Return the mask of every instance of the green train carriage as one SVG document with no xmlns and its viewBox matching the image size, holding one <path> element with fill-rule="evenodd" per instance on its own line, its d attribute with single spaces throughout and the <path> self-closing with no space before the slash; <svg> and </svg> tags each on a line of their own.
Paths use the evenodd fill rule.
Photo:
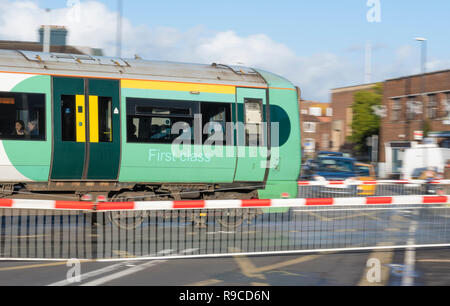
<svg viewBox="0 0 450 306">
<path fill-rule="evenodd" d="M 297 196 L 297 180 L 300 170 L 301 153 L 298 101 L 298 89 L 285 79 L 271 73 L 249 68 L 214 64 L 204 65 L 124 59 L 79 55 L 57 54 L 0 50 L 0 188 L 5 196 L 15 194 L 18 190 L 40 194 L 51 192 L 72 193 L 78 196 L 88 193 L 96 195 L 102 194 L 117 200 L 258 198 L 263 199 Z M 208 142 L 210 136 L 218 131 L 205 131 L 205 125 L 212 122 L 223 126 L 224 143 Z M 182 142 L 183 154 L 174 154 L 174 144 L 184 132 L 192 137 Z M 249 143 L 250 133 L 256 133 L 257 144 Z M 256 128 L 256 132 L 250 132 L 245 123 Z M 182 127 L 176 134 L 172 128 L 178 125 Z M 23 135 L 18 129 L 23 124 Z"/>
</svg>

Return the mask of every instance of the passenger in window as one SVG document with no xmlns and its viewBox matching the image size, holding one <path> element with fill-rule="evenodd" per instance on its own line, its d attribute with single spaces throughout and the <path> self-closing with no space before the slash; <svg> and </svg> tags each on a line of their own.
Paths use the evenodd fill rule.
<svg viewBox="0 0 450 306">
<path fill-rule="evenodd" d="M 39 136 L 38 126 L 37 125 L 37 121 L 33 120 L 28 123 L 28 135 L 33 136 Z"/>
<path fill-rule="evenodd" d="M 158 125 L 152 125 L 151 128 L 151 135 L 152 135 L 150 139 L 154 140 L 158 140 L 162 138 L 162 132 L 161 134 L 162 127 Z"/>
<path fill-rule="evenodd" d="M 21 120 L 17 120 L 15 123 L 15 128 L 13 134 L 13 136 L 24 136 L 26 135 L 25 126 L 24 122 Z"/>
<path fill-rule="evenodd" d="M 135 124 L 134 123 L 130 123 L 129 125 L 128 123 L 128 133 L 129 133 L 128 137 L 128 141 L 131 142 L 138 142 L 138 139 L 135 133 L 136 133 L 137 129 Z"/>
</svg>

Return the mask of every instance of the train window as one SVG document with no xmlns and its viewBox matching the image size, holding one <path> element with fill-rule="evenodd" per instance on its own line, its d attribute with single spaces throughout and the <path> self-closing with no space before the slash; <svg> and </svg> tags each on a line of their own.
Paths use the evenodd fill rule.
<svg viewBox="0 0 450 306">
<path fill-rule="evenodd" d="M 160 143 L 171 144 L 177 139 L 182 139 L 184 143 L 189 142 L 193 143 L 193 131 L 194 115 L 198 110 L 198 102 L 183 101 L 157 100 L 131 98 L 127 98 L 127 141 L 133 143 Z"/>
<path fill-rule="evenodd" d="M 208 143 L 212 143 L 217 144 L 221 142 L 225 145 L 233 145 L 232 137 L 233 135 L 231 133 L 227 134 L 227 123 L 230 123 L 232 121 L 231 114 L 231 104 L 215 103 L 201 103 L 202 124 L 203 130 L 203 144 Z"/>
<path fill-rule="evenodd" d="M 61 128 L 62 134 L 62 141 L 69 141 L 76 142 L 76 103 L 75 96 L 71 95 L 61 95 L 61 112 L 62 130 Z"/>
<path fill-rule="evenodd" d="M 11 140 L 45 140 L 46 129 L 45 120 L 45 94 L 13 93 L 0 92 L 0 139 Z"/>
<path fill-rule="evenodd" d="M 112 108 L 112 97 L 104 97 L 90 96 L 89 104 L 90 134 L 90 142 L 97 143 L 95 142 L 105 143 L 112 142 L 112 115 L 113 117 Z"/>
<path fill-rule="evenodd" d="M 263 107 L 263 103 L 261 99 L 252 99 L 246 98 L 244 101 L 244 111 L 245 117 L 244 121 L 245 125 L 245 137 L 247 146 L 264 146 L 264 128 Z"/>
</svg>

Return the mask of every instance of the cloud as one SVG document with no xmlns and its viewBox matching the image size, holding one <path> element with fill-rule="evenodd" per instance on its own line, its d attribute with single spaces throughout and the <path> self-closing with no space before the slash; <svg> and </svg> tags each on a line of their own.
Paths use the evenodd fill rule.
<svg viewBox="0 0 450 306">
<path fill-rule="evenodd" d="M 426 67 L 427 71 L 435 71 L 449 69 L 450 65 L 450 60 L 444 60 L 432 59 L 428 61 Z"/>
<path fill-rule="evenodd" d="M 257 33 L 243 37 L 231 30 L 219 32 L 211 32 L 201 26 L 183 30 L 171 27 L 150 27 L 146 25 L 134 25 L 126 18 L 122 18 L 123 30 L 123 57 L 133 57 L 137 54 L 146 59 L 205 63 L 239 64 L 264 69 L 285 77 L 302 89 L 304 98 L 325 101 L 329 100 L 329 89 L 362 82 L 363 74 L 358 65 L 335 54 L 323 52 L 307 56 L 297 54 L 286 45 L 278 42 L 263 33 Z M 51 23 L 66 26 L 69 30 L 68 43 L 72 45 L 102 48 L 106 55 L 112 56 L 116 55 L 116 31 L 117 13 L 108 9 L 104 4 L 94 1 L 82 1 L 71 0 L 68 4 L 76 4 L 63 8 L 51 10 Z M 0 39 L 37 41 L 37 28 L 47 23 L 45 9 L 40 7 L 35 0 L 0 0 Z"/>
</svg>

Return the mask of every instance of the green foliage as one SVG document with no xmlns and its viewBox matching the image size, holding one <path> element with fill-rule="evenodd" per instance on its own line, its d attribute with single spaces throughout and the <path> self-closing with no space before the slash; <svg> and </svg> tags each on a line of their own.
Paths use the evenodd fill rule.
<svg viewBox="0 0 450 306">
<path fill-rule="evenodd" d="M 379 83 L 374 86 L 372 90 L 366 90 L 355 93 L 354 98 L 354 102 L 352 106 L 353 113 L 352 130 L 353 130 L 352 134 L 348 139 L 357 146 L 354 148 L 360 152 L 368 151 L 366 143 L 368 137 L 379 134 L 381 119 L 374 112 L 372 108 L 374 106 L 378 106 L 382 105 L 383 91 L 382 83 Z"/>
<path fill-rule="evenodd" d="M 428 137 L 429 134 L 432 130 L 430 122 L 427 118 L 425 121 L 424 119 L 423 126 L 423 136 L 424 138 Z"/>
</svg>

